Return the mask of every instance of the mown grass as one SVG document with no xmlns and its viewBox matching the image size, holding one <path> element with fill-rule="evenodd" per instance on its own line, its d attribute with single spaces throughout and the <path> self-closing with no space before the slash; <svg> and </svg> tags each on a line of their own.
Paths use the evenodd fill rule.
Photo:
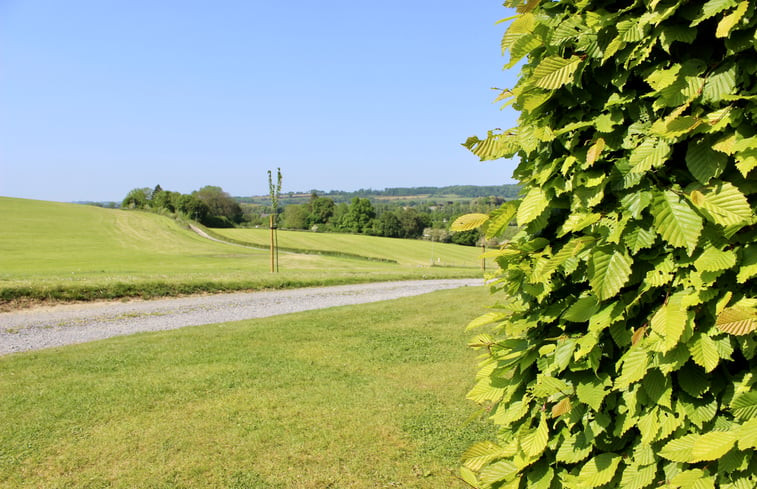
<svg viewBox="0 0 757 489">
<path fill-rule="evenodd" d="M 463 399 L 474 378 L 475 354 L 466 348 L 465 322 L 479 314 L 488 297 L 483 287 L 444 291 L 417 297 L 366 305 L 343 307 L 262 319 L 127 336 L 81 345 L 0 357 L 0 488 L 312 488 L 413 488 L 466 487 L 454 475 L 460 456 L 470 442 L 491 436 L 482 422 L 465 423 L 475 407 Z"/>
<path fill-rule="evenodd" d="M 371 281 L 428 278 L 474 277 L 480 275 L 475 266 L 476 250 L 464 248 L 473 261 L 468 268 L 446 268 L 373 261 L 338 256 L 286 253 L 280 255 L 280 274 L 270 274 L 269 251 L 214 242 L 199 236 L 167 217 L 143 212 L 111 210 L 88 206 L 0 197 L 0 213 L 3 217 L 3 230 L 0 234 L 0 305 L 19 300 L 86 300 L 138 296 L 147 297 L 204 292 L 343 284 Z M 380 248 L 385 245 L 375 241 L 374 247 Z"/>
<path fill-rule="evenodd" d="M 332 252 L 348 251 L 354 254 L 379 259 L 397 261 L 400 265 L 415 266 L 474 267 L 480 266 L 480 248 L 464 246 L 447 243 L 435 243 L 428 241 L 390 238 L 351 234 L 327 233 L 317 233 L 305 231 L 296 231 L 278 230 L 279 246 L 294 250 L 300 249 L 313 251 Z M 237 228 L 235 229 L 212 229 L 214 234 L 240 242 L 258 246 L 267 246 L 269 238 L 269 229 L 249 229 Z"/>
</svg>

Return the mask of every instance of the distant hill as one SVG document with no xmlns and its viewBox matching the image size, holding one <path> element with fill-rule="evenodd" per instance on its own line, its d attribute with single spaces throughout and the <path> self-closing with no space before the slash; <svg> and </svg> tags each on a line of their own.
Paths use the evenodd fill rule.
<svg viewBox="0 0 757 489">
<path fill-rule="evenodd" d="M 280 195 L 282 205 L 303 203 L 310 199 L 311 194 L 315 192 L 322 197 L 328 197 L 338 203 L 351 201 L 354 197 L 367 198 L 374 201 L 449 201 L 468 200 L 481 197 L 498 197 L 508 200 L 517 198 L 520 187 L 516 184 L 507 184 L 496 186 L 485 186 L 463 185 L 440 187 L 423 187 L 387 188 L 383 190 L 361 189 L 353 192 L 339 191 L 324 191 L 315 189 L 308 192 L 291 192 Z M 241 197 L 234 197 L 239 203 L 268 204 L 269 195 Z"/>
</svg>

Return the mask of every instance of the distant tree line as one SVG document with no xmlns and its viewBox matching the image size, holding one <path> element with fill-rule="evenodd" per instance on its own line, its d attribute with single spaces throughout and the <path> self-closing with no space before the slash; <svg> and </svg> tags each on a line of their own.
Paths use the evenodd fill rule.
<svg viewBox="0 0 757 489">
<path fill-rule="evenodd" d="M 280 229 L 307 230 L 321 232 L 343 232 L 396 238 L 423 239 L 467 245 L 477 245 L 481 238 L 479 230 L 451 233 L 448 227 L 458 216 L 472 212 L 487 213 L 504 203 L 506 199 L 500 196 L 483 196 L 465 200 L 425 199 L 421 201 L 391 200 L 372 200 L 367 197 L 354 196 L 349 202 L 340 202 L 312 191 L 306 203 L 284 204 L 278 210 L 276 219 Z M 189 194 L 165 190 L 159 185 L 153 188 L 135 188 L 128 193 L 120 205 L 125 209 L 137 209 L 182 216 L 199 222 L 209 227 L 240 227 L 267 226 L 272 210 L 270 205 L 240 202 L 241 198 L 233 198 L 219 186 L 206 186 Z M 409 195 L 416 195 L 409 189 L 398 189 Z M 427 187 L 417 187 L 413 191 L 427 190 Z M 462 186 L 445 189 L 469 188 Z"/>
<path fill-rule="evenodd" d="M 240 224 L 244 221 L 243 211 L 240 204 L 218 186 L 206 186 L 189 194 L 165 190 L 158 185 L 154 188 L 135 188 L 128 193 L 120 205 L 124 209 L 143 209 L 172 214 L 178 214 L 199 222 L 209 227 L 233 227 Z"/>
</svg>

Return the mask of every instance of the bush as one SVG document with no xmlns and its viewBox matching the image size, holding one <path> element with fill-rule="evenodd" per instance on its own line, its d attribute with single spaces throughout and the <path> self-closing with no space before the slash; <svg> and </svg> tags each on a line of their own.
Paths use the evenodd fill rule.
<svg viewBox="0 0 757 489">
<path fill-rule="evenodd" d="M 455 223 L 456 230 L 482 226 L 487 237 L 497 237 L 514 217 L 522 230 L 500 249 L 494 289 L 501 301 L 469 327 L 495 326 L 471 342 L 483 352 L 480 372 L 470 398 L 485 405 L 499 431 L 497 442 L 483 441 L 467 450 L 461 476 L 475 487 L 528 488 L 750 488 L 757 487 L 757 431 L 755 274 L 757 270 L 753 168 L 757 165 L 757 99 L 754 3 L 737 0 L 613 2 L 569 1 L 510 1 L 505 3 L 519 10 L 502 39 L 513 66 L 528 55 L 516 87 L 501 94 L 521 112 L 517 129 L 489 133 L 487 139 L 469 138 L 465 145 L 483 160 L 520 156 L 515 175 L 522 183 L 522 199 L 505 204 L 488 216 L 464 216 Z"/>
</svg>

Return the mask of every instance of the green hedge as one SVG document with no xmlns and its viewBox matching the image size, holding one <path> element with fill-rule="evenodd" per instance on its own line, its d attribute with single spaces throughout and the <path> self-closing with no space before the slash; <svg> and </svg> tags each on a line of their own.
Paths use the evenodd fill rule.
<svg viewBox="0 0 757 489">
<path fill-rule="evenodd" d="M 482 226 L 488 237 L 496 237 L 513 218 L 523 231 L 495 252 L 500 269 L 492 279 L 499 302 L 469 327 L 486 329 L 470 343 L 482 352 L 479 375 L 469 398 L 482 404 L 499 430 L 498 440 L 478 442 L 465 453 L 462 476 L 471 486 L 502 488 L 757 488 L 756 314 L 755 169 L 757 165 L 757 19 L 754 2 L 731 0 L 689 1 L 506 1 L 518 11 L 509 21 L 501 46 L 510 54 L 508 68 L 523 60 L 518 85 L 499 96 L 520 111 L 518 127 L 468 139 L 465 145 L 483 160 L 519 157 L 515 177 L 523 184 L 522 197 L 487 216 L 471 215 L 456 222 L 457 230 Z"/>
</svg>

